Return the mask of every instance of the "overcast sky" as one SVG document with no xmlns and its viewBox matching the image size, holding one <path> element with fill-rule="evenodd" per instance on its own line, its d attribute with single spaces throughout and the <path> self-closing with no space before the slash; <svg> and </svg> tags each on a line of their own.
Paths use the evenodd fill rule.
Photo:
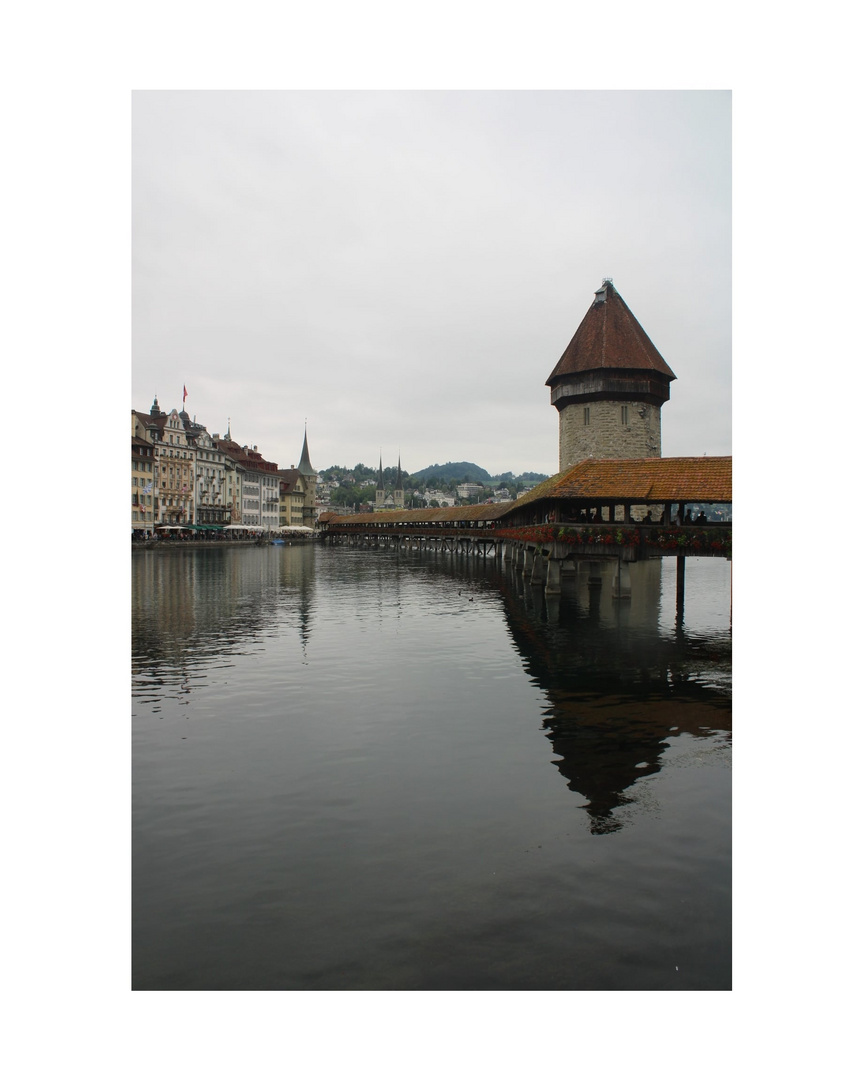
<svg viewBox="0 0 864 1080">
<path fill-rule="evenodd" d="M 188 410 L 213 433 L 224 434 L 230 416 L 232 436 L 285 468 L 298 462 L 306 418 L 312 463 L 319 470 L 331 465 L 395 464 L 398 453 L 408 472 L 451 460 L 471 460 L 492 472 L 557 471 L 557 419 L 545 382 L 586 312 L 603 277 L 608 275 L 677 377 L 663 411 L 663 456 L 731 453 L 731 93 L 724 91 L 140 91 L 132 95 L 133 408 L 148 411 L 156 392 L 162 409 L 180 408 L 185 383 Z"/>
</svg>

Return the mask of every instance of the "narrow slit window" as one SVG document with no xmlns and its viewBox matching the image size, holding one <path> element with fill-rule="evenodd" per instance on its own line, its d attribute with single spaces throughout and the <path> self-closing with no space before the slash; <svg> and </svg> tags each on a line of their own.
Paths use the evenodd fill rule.
<svg viewBox="0 0 864 1080">
<path fill-rule="evenodd" d="M 626 405 L 621 405 L 621 421 L 622 425 L 627 425 L 629 422 L 629 407 Z"/>
<path fill-rule="evenodd" d="M 590 407 L 584 407 L 583 414 L 583 424 L 587 427 L 590 423 Z"/>
</svg>

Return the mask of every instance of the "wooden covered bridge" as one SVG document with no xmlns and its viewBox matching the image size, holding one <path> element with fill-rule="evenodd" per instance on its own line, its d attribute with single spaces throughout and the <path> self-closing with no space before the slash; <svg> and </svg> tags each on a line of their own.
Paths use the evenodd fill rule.
<svg viewBox="0 0 864 1080">
<path fill-rule="evenodd" d="M 621 599 L 629 596 L 629 564 L 647 557 L 675 555 L 678 560 L 679 602 L 683 603 L 684 561 L 687 556 L 731 557 L 732 457 L 682 458 L 587 459 L 541 483 L 514 502 L 431 509 L 400 509 L 348 515 L 322 514 L 319 524 L 324 541 L 363 546 L 432 549 L 510 560 L 533 583 L 544 585 L 548 595 L 560 593 L 561 573 L 578 560 L 617 559 L 616 593 Z M 700 507 L 700 514 L 693 518 L 692 506 Z"/>
</svg>

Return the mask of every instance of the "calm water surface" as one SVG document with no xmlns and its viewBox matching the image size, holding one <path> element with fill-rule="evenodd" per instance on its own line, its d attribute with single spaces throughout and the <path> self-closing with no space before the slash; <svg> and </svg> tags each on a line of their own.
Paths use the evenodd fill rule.
<svg viewBox="0 0 864 1080">
<path fill-rule="evenodd" d="M 447 554 L 300 546 L 133 552 L 133 986 L 137 989 L 726 989 L 731 987 L 731 684 L 730 563 L 717 559 L 688 560 L 685 618 L 676 624 L 674 558 L 634 565 L 630 601 L 612 599 L 612 569 L 583 565 L 554 603 L 504 565 Z"/>
</svg>

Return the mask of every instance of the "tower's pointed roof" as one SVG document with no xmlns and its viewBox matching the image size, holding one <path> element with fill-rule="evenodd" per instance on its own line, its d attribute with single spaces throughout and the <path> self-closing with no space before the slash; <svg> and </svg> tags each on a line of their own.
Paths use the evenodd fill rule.
<svg viewBox="0 0 864 1080">
<path fill-rule="evenodd" d="M 308 447 L 308 441 L 305 426 L 304 429 L 304 440 L 300 460 L 298 466 L 298 470 L 302 475 L 307 476 L 316 475 L 315 471 L 311 464 Z"/>
<path fill-rule="evenodd" d="M 383 458 L 379 452 L 379 470 L 378 479 L 377 490 L 384 490 L 383 462 Z"/>
<path fill-rule="evenodd" d="M 606 279 L 595 293 L 595 299 L 546 383 L 551 386 L 559 377 L 600 369 L 650 370 L 664 375 L 671 381 L 676 377 L 613 285 L 611 279 Z"/>
<path fill-rule="evenodd" d="M 397 470 L 397 475 L 395 487 L 395 490 L 402 490 L 403 486 L 402 480 L 401 459 L 401 452 L 398 459 Z"/>
</svg>

